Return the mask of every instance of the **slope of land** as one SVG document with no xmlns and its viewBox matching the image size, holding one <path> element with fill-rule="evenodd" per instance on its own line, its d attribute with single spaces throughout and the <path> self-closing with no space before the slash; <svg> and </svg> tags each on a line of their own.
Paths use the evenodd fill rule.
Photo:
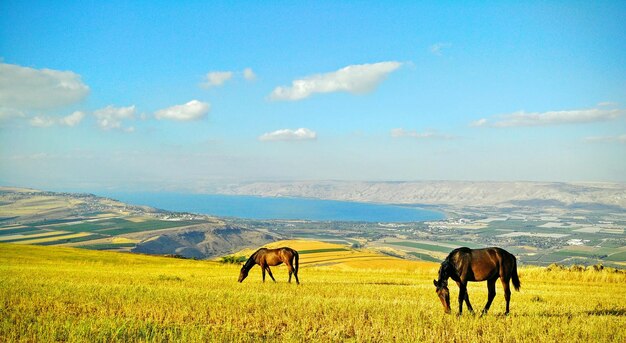
<svg viewBox="0 0 626 343">
<path fill-rule="evenodd" d="M 321 267 L 302 264 L 300 274 L 301 285 L 288 284 L 285 267 L 275 267 L 273 274 L 278 282 L 263 283 L 257 266 L 243 284 L 236 283 L 240 265 L 68 248 L 0 244 L 0 341 L 90 341 L 123 342 L 136 341 L 243 342 L 267 340 L 321 342 L 342 341 L 417 342 L 430 341 L 487 342 L 622 342 L 626 340 L 626 303 L 625 274 L 593 271 L 574 272 L 533 267 L 520 269 L 521 291 L 512 293 L 510 316 L 503 316 L 504 302 L 500 285 L 490 313 L 486 316 L 464 314 L 460 317 L 444 314 L 432 284 L 438 264 L 417 263 L 410 269 L 342 269 L 341 265 Z M 485 283 L 470 283 L 469 292 L 474 307 L 480 309 L 487 299 Z M 451 292 L 453 300 L 459 292 L 452 282 Z"/>
<path fill-rule="evenodd" d="M 143 206 L 128 205 L 118 201 L 89 194 L 61 193 L 22 189 L 0 187 L 0 242 L 20 244 L 53 245 L 65 245 L 97 250 L 112 250 L 164 255 L 172 254 L 190 258 L 205 258 L 218 256 L 247 247 L 253 247 L 275 240 L 275 236 L 256 230 L 230 225 L 217 218 L 197 214 L 172 212 Z"/>
</svg>

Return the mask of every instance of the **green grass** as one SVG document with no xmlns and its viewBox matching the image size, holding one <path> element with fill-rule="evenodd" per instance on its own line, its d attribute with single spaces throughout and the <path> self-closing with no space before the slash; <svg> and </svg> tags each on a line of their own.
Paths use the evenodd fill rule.
<svg viewBox="0 0 626 343">
<path fill-rule="evenodd" d="M 45 246 L 62 244 L 71 243 L 75 243 L 89 241 L 101 238 L 106 236 L 96 234 L 90 234 L 90 235 L 79 237 L 63 239 L 52 241 L 47 242 L 35 243 L 36 245 L 40 245 Z"/>
<path fill-rule="evenodd" d="M 402 242 L 389 242 L 388 244 L 396 245 L 401 246 L 416 248 L 429 251 L 444 252 L 449 252 L 453 250 L 452 248 L 429 244 L 414 242 L 409 241 L 406 241 Z"/>
<path fill-rule="evenodd" d="M 114 235 L 146 231 L 172 228 L 196 224 L 199 222 L 189 221 L 172 221 L 150 220 L 139 222 L 134 222 L 119 218 L 112 218 L 89 222 L 74 224 L 64 224 L 52 226 L 41 226 L 50 229 L 74 232 L 97 232 L 109 235 Z"/>
<path fill-rule="evenodd" d="M 626 262 L 626 251 L 621 252 L 617 253 L 608 256 L 606 259 L 607 260 L 619 262 Z"/>
<path fill-rule="evenodd" d="M 13 243 L 22 241 L 26 241 L 39 238 L 44 238 L 44 237 L 33 237 L 29 237 L 29 235 L 24 235 L 23 237 L 7 240 L 2 241 L 2 242 L 7 243 Z M 53 238 L 55 237 L 68 235 L 68 233 L 66 232 L 61 232 L 52 235 L 46 236 L 45 237 L 46 238 Z M 43 233 L 46 231 L 41 231 L 43 232 L 36 232 L 39 233 Z M 36 233 L 31 233 L 34 234 Z"/>
<path fill-rule="evenodd" d="M 467 247 L 473 249 L 479 249 L 485 247 L 482 245 L 470 242 L 454 241 L 445 241 L 441 243 L 444 243 L 454 245 L 458 247 Z M 451 248 L 450 251 L 452 250 Z"/>
<path fill-rule="evenodd" d="M 126 247 L 133 247 L 137 244 L 133 243 L 103 243 L 99 244 L 92 244 L 82 245 L 78 248 L 86 249 L 95 250 L 108 250 L 121 248 Z"/>
<path fill-rule="evenodd" d="M 431 281 L 436 276 L 438 264 L 415 264 L 422 267 L 410 271 L 368 270 L 301 266 L 299 274 L 301 285 L 289 284 L 285 267 L 273 267 L 273 273 L 278 282 L 263 282 L 257 266 L 243 284 L 236 282 L 240 266 L 228 264 L 66 248 L 0 244 L 0 342 L 166 342 L 240 342 L 263 341 L 315 342 L 626 342 L 626 294 L 624 273 L 548 271 L 544 268 L 521 268 L 522 291 L 512 295 L 510 316 L 503 316 L 504 304 L 500 283 L 489 316 L 465 315 L 460 317 L 444 314 Z M 480 309 L 486 300 L 486 283 L 469 283 L 469 293 L 475 308 Z M 452 299 L 458 295 L 457 286 L 451 283 Z"/>
<path fill-rule="evenodd" d="M 443 261 L 441 260 L 424 253 L 412 252 L 408 252 L 408 254 L 412 255 L 420 259 L 420 260 L 433 262 L 437 262 L 439 263 Z"/>
<path fill-rule="evenodd" d="M 0 237 L 3 236 L 13 235 L 18 234 L 26 235 L 31 234 L 36 234 L 46 232 L 45 230 L 37 229 L 39 228 L 27 227 L 22 227 L 24 228 L 10 229 L 0 231 Z"/>
</svg>

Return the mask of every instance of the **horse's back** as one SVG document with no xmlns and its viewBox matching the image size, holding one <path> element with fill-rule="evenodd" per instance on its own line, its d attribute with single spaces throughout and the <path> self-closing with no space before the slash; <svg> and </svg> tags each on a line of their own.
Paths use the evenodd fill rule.
<svg viewBox="0 0 626 343">
<path fill-rule="evenodd" d="M 290 262 L 295 254 L 298 254 L 294 250 L 288 247 L 282 247 L 273 249 L 261 248 L 266 250 L 263 253 L 263 258 L 268 265 L 278 265 L 288 261 Z"/>
<path fill-rule="evenodd" d="M 462 247 L 453 250 L 449 255 L 447 259 L 452 263 L 461 274 L 464 274 L 464 278 L 469 281 L 482 281 L 498 277 L 501 273 L 502 266 L 505 266 L 508 271 L 510 263 L 508 261 L 512 255 L 503 249 L 495 247 L 476 249 L 471 249 L 466 247 Z"/>
</svg>

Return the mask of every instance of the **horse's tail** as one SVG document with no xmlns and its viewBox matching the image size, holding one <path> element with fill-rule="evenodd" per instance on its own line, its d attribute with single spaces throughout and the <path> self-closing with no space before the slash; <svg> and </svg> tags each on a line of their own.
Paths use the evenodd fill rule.
<svg viewBox="0 0 626 343">
<path fill-rule="evenodd" d="M 299 268 L 299 254 L 295 249 L 294 251 L 294 255 L 295 263 L 294 267 L 296 275 L 297 275 Z"/>
<path fill-rule="evenodd" d="M 521 286 L 521 283 L 518 276 L 517 269 L 517 264 L 515 256 L 512 256 L 513 260 L 512 277 L 512 282 L 514 287 L 516 291 L 520 291 L 519 290 Z"/>
</svg>

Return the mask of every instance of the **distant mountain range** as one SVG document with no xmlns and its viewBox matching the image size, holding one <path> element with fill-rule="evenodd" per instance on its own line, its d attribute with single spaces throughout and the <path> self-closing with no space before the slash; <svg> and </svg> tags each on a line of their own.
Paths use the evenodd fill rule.
<svg viewBox="0 0 626 343">
<path fill-rule="evenodd" d="M 300 197 L 335 200 L 400 204 L 414 204 L 460 206 L 494 206 L 498 207 L 523 206 L 531 207 L 542 206 L 585 208 L 593 209 L 599 207 L 606 209 L 622 210 L 626 209 L 626 184 L 610 183 L 572 183 L 550 182 L 504 182 L 438 181 L 400 182 L 362 182 L 340 181 L 296 181 L 294 182 L 255 182 L 229 185 L 217 188 L 217 193 L 236 195 L 250 195 L 272 197 Z"/>
</svg>

